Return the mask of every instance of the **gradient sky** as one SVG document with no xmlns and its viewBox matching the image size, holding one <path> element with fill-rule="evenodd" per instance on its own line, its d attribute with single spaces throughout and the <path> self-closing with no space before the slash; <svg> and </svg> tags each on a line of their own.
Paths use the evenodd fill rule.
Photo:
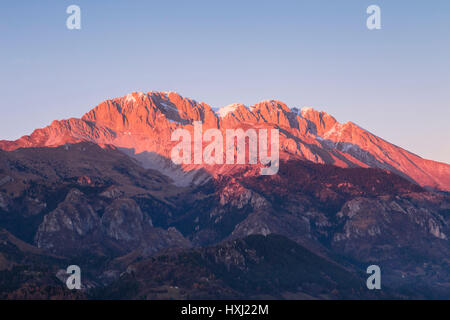
<svg viewBox="0 0 450 320">
<path fill-rule="evenodd" d="M 450 163 L 450 0 L 418 1 L 342 0 L 278 1 L 215 1 L 161 1 L 40 0 L 36 1 L 2 1 L 0 5 L 0 139 L 15 139 L 55 120 L 80 116 L 105 99 L 124 95 L 133 91 L 176 91 L 183 95 L 207 103 L 216 108 L 236 102 L 251 105 L 264 99 L 278 99 L 293 107 L 311 106 L 329 113 L 342 122 L 352 121 L 375 134 L 423 157 Z M 72 4 L 80 5 L 82 12 L 82 29 L 78 31 L 66 29 L 66 7 Z M 382 30 L 370 31 L 366 28 L 366 7 L 374 3 L 381 7 Z"/>
</svg>

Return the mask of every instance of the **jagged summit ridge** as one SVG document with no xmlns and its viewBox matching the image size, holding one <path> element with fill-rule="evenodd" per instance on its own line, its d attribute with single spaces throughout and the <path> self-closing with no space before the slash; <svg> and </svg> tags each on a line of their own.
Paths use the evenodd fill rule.
<svg viewBox="0 0 450 320">
<path fill-rule="evenodd" d="M 23 137 L 15 141 L 0 141 L 0 149 L 7 150 L 31 147 L 49 147 L 82 141 L 88 141 L 103 145 L 110 144 L 129 151 L 131 155 L 141 158 L 144 153 L 169 158 L 172 146 L 171 133 L 178 128 L 185 128 L 191 130 L 193 121 L 201 121 L 204 128 L 216 128 L 223 130 L 230 128 L 280 128 L 280 146 L 282 154 L 300 157 L 318 163 L 332 164 L 343 167 L 368 167 L 381 168 L 401 175 L 423 186 L 446 191 L 450 191 L 450 165 L 424 159 L 386 141 L 351 122 L 341 124 L 332 116 L 325 112 L 309 107 L 300 109 L 290 108 L 283 102 L 276 100 L 267 100 L 248 106 L 237 103 L 215 111 L 209 104 L 184 97 L 174 92 L 148 91 L 150 92 L 134 92 L 122 97 L 105 100 L 82 116 L 82 119 L 72 118 L 67 120 L 55 121 L 45 128 L 35 130 L 31 135 Z"/>
</svg>

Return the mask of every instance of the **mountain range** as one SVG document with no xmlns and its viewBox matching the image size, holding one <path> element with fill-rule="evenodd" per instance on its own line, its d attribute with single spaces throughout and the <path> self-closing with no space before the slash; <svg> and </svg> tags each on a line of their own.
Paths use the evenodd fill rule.
<svg viewBox="0 0 450 320">
<path fill-rule="evenodd" d="M 249 298 L 302 299 L 376 298 L 450 298 L 450 165 L 425 159 L 390 143 L 351 122 L 340 123 L 329 114 L 309 108 L 291 108 L 277 100 L 264 101 L 251 106 L 235 104 L 215 110 L 208 105 L 172 92 L 135 92 L 123 97 L 106 100 L 78 119 L 59 120 L 15 141 L 0 141 L 0 298 L 119 298 L 124 299 Z M 280 133 L 280 170 L 274 176 L 261 176 L 255 165 L 175 165 L 169 158 L 175 142 L 171 141 L 171 133 L 180 127 L 192 132 L 194 121 L 201 121 L 204 129 L 278 129 Z M 64 287 L 64 267 L 77 263 L 83 270 L 83 291 L 73 292 Z M 383 276 L 383 290 L 376 292 L 367 290 L 365 269 L 372 264 L 380 265 Z"/>
<path fill-rule="evenodd" d="M 334 165 L 342 167 L 363 167 L 380 168 L 401 175 L 409 180 L 429 189 L 450 191 L 450 165 L 424 159 L 384 140 L 351 122 L 343 124 L 327 113 L 317 111 L 312 108 L 291 109 L 282 102 L 274 100 L 260 102 L 250 107 L 240 104 L 235 104 L 221 108 L 216 112 L 209 105 L 185 98 L 174 92 L 135 92 L 123 97 L 104 101 L 87 113 L 80 119 L 73 118 L 54 122 L 45 128 L 35 130 L 31 135 L 23 137 L 15 141 L 0 141 L 0 149 L 8 151 L 26 147 L 52 147 L 75 142 L 88 141 L 101 145 L 109 144 L 127 150 L 129 154 L 141 160 L 144 165 L 150 167 L 157 166 L 155 156 L 170 158 L 170 152 L 173 146 L 170 136 L 174 129 L 182 127 L 191 130 L 193 121 L 202 121 L 204 128 L 216 128 L 223 130 L 230 128 L 278 128 L 281 134 L 280 147 L 284 153 L 317 163 Z M 195 168 L 184 168 L 188 172 Z M 216 173 L 217 167 L 209 173 Z"/>
</svg>

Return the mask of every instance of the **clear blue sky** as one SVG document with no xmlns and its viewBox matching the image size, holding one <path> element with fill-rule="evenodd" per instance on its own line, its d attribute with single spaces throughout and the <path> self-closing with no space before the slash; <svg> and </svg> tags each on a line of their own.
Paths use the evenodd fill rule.
<svg viewBox="0 0 450 320">
<path fill-rule="evenodd" d="M 291 107 L 312 106 L 332 114 L 341 122 L 352 121 L 376 134 L 421 156 L 450 163 L 450 0 L 416 1 L 344 0 L 278 1 L 212 1 L 156 1 L 42 0 L 37 1 L 2 1 L 0 7 L 0 92 L 1 98 L 0 139 L 15 139 L 49 123 L 53 120 L 80 116 L 105 99 L 125 95 L 130 92 L 155 90 L 174 91 L 216 107 L 238 102 L 250 105 L 262 100 L 274 98 L 284 101 Z M 66 28 L 66 7 L 72 4 L 80 5 L 82 12 L 82 30 L 72 32 Z M 366 7 L 374 3 L 381 7 L 382 30 L 370 31 L 366 28 Z"/>
</svg>

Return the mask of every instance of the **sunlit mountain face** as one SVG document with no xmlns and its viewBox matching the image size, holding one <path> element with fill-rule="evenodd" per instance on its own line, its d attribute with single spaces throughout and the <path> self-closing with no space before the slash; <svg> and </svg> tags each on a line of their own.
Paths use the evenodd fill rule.
<svg viewBox="0 0 450 320">
<path fill-rule="evenodd" d="M 450 165 L 424 159 L 386 141 L 351 122 L 339 123 L 332 115 L 309 108 L 299 109 L 295 107 L 290 108 L 284 103 L 274 100 L 264 101 L 251 106 L 235 104 L 215 110 L 205 103 L 185 98 L 174 92 L 135 92 L 123 97 L 104 101 L 87 113 L 80 119 L 73 118 L 54 122 L 45 128 L 35 130 L 31 135 L 23 137 L 15 141 L 0 141 L 0 148 L 7 151 L 30 147 L 53 147 L 76 142 L 87 141 L 102 145 L 114 145 L 133 157 L 140 159 L 144 167 L 159 168 L 170 174 L 171 169 L 159 167 L 171 166 L 163 160 L 170 157 L 175 143 L 171 140 L 171 135 L 175 129 L 183 128 L 193 131 L 193 122 L 200 121 L 204 131 L 211 128 L 222 130 L 237 128 L 247 129 L 252 128 L 277 128 L 280 132 L 280 150 L 284 158 L 297 158 L 321 164 L 329 164 L 341 167 L 360 167 L 379 168 L 399 175 L 429 190 L 450 191 Z M 203 165 L 202 168 L 214 176 L 219 172 L 231 170 L 229 166 L 221 168 Z M 200 166 L 184 166 L 184 171 L 188 173 Z"/>
<path fill-rule="evenodd" d="M 264 101 L 251 106 L 236 104 L 216 109 L 173 92 L 135 92 L 126 96 L 104 101 L 79 119 L 56 120 L 49 125 L 15 141 L 0 141 L 0 298 L 128 298 L 132 299 L 247 298 L 303 299 L 316 298 L 450 298 L 450 241 L 450 165 L 424 159 L 386 141 L 351 122 L 340 123 L 329 114 L 309 108 L 300 109 L 275 100 Z M 175 131 L 183 129 L 194 137 L 196 124 L 201 123 L 201 148 L 208 144 L 203 134 L 213 128 L 226 138 L 227 130 L 277 130 L 279 134 L 279 169 L 272 175 L 260 175 L 262 163 L 173 163 L 172 150 L 179 143 L 172 138 Z M 67 293 L 65 289 L 65 268 L 71 264 L 79 265 L 84 274 L 83 291 Z M 384 290 L 377 292 L 366 289 L 366 268 L 374 263 L 382 269 Z M 244 159 L 250 159 L 250 142 L 246 141 Z"/>
</svg>

